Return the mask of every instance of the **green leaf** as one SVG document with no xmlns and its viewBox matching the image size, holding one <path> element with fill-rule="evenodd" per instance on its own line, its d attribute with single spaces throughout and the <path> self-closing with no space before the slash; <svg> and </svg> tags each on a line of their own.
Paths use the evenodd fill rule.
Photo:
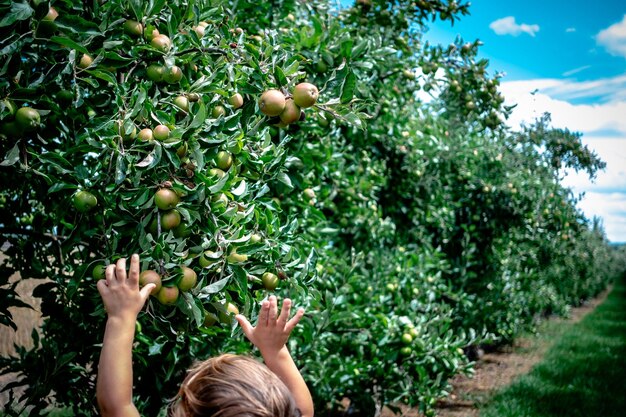
<svg viewBox="0 0 626 417">
<path fill-rule="evenodd" d="M 238 196 L 242 196 L 247 190 L 247 184 L 245 180 L 242 180 L 236 188 L 232 190 L 231 191 L 232 194 Z"/>
<path fill-rule="evenodd" d="M 226 286 L 230 279 L 232 275 L 230 275 L 205 287 L 201 289 L 199 294 L 204 296 L 216 293 L 220 291 Z"/>
<path fill-rule="evenodd" d="M 229 175 L 224 175 L 223 177 L 219 179 L 219 181 L 208 188 L 211 193 L 214 194 L 222 190 L 229 178 Z"/>
<path fill-rule="evenodd" d="M 202 324 L 204 319 L 203 313 L 196 303 L 192 295 L 186 292 L 182 292 L 182 302 L 178 304 L 182 311 L 188 316 L 194 319 L 198 326 Z"/>
<path fill-rule="evenodd" d="M 163 8 L 166 3 L 167 0 L 150 0 L 150 5 L 146 13 L 146 16 L 151 16 L 159 14 Z"/>
<path fill-rule="evenodd" d="M 117 158 L 116 164 L 115 179 L 115 183 L 118 185 L 122 183 L 126 177 L 126 172 L 127 166 L 126 161 L 123 155 L 119 154 Z"/>
<path fill-rule="evenodd" d="M 52 193 L 60 191 L 66 189 L 75 189 L 79 188 L 75 185 L 62 182 L 61 182 L 54 184 L 48 189 L 48 193 Z"/>
<path fill-rule="evenodd" d="M 64 37 L 57 36 L 53 36 L 49 40 L 60 45 L 65 46 L 71 49 L 74 49 L 85 54 L 88 54 L 89 52 L 84 46 L 68 38 Z"/>
<path fill-rule="evenodd" d="M 282 172 L 277 175 L 277 179 L 282 183 L 286 185 L 287 187 L 292 188 L 293 188 L 293 185 L 289 176 L 284 172 Z"/>
<path fill-rule="evenodd" d="M 191 130 L 196 129 L 201 126 L 202 126 L 206 119 L 207 115 L 206 111 L 206 107 L 203 101 L 201 101 L 197 104 L 199 104 L 199 108 L 197 112 L 194 116 L 193 120 L 187 129 L 187 130 Z"/>
<path fill-rule="evenodd" d="M 156 146 L 144 159 L 134 165 L 137 167 L 150 169 L 157 165 L 161 158 L 162 146 Z"/>
<path fill-rule="evenodd" d="M 26 3 L 12 2 L 10 11 L 0 21 L 0 27 L 5 27 L 11 25 L 17 21 L 26 20 L 30 18 L 34 14 L 34 10 Z"/>
<path fill-rule="evenodd" d="M 293 75 L 298 71 L 299 65 L 299 61 L 295 60 L 288 66 L 288 67 L 284 69 L 284 75 L 289 76 Z"/>
<path fill-rule="evenodd" d="M 286 86 L 288 83 L 287 79 L 283 70 L 278 66 L 277 65 L 274 69 L 274 76 L 276 80 L 277 85 L 280 86 Z"/>
<path fill-rule="evenodd" d="M 118 84 L 116 80 L 110 73 L 98 70 L 88 70 L 86 72 L 94 76 L 114 85 Z"/>
<path fill-rule="evenodd" d="M 10 166 L 15 164 L 19 159 L 19 147 L 17 142 L 13 147 L 7 154 L 4 159 L 0 164 L 0 166 Z"/>
<path fill-rule="evenodd" d="M 348 69 L 348 72 L 342 83 L 340 93 L 340 101 L 344 104 L 348 103 L 352 100 L 357 83 L 357 77 L 351 69 Z"/>
</svg>

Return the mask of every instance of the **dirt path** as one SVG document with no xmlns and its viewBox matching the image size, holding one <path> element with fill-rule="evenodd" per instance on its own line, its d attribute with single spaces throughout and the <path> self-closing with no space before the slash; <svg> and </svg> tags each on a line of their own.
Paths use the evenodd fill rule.
<svg viewBox="0 0 626 417">
<path fill-rule="evenodd" d="M 486 401 L 493 392 L 510 384 L 515 377 L 529 372 L 543 357 L 553 342 L 544 338 L 530 337 L 520 339 L 512 346 L 497 352 L 484 354 L 476 363 L 474 377 L 458 376 L 452 380 L 453 390 L 449 397 L 439 402 L 437 412 L 437 417 L 479 417 L 479 406 Z M 605 300 L 610 288 L 596 298 L 587 302 L 582 307 L 572 308 L 569 319 L 554 318 L 549 321 L 557 322 L 576 323 Z"/>
</svg>

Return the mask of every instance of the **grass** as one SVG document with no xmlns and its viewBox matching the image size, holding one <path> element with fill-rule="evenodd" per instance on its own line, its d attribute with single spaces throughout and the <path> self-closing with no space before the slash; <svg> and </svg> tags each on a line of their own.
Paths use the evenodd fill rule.
<svg viewBox="0 0 626 417">
<path fill-rule="evenodd" d="M 567 328 L 554 343 L 541 363 L 536 366 L 530 373 L 517 379 L 514 383 L 493 397 L 480 412 L 481 417 L 613 417 L 622 417 L 626 414 L 626 283 L 622 281 L 615 284 L 613 290 L 604 303 L 578 323 Z"/>
</svg>

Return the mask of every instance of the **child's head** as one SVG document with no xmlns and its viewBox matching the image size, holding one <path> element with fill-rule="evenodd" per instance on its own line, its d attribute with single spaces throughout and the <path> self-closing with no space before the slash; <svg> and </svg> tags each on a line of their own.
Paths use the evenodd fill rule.
<svg viewBox="0 0 626 417">
<path fill-rule="evenodd" d="M 264 365 L 249 357 L 226 354 L 199 363 L 191 369 L 182 384 L 175 402 L 172 407 L 171 412 L 173 417 L 298 417 L 300 413 L 290 392 L 283 382 Z"/>
</svg>

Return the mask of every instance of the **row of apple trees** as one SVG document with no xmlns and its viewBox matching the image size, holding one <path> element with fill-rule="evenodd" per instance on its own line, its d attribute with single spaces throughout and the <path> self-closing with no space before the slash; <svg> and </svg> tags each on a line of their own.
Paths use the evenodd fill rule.
<svg viewBox="0 0 626 417">
<path fill-rule="evenodd" d="M 307 307 L 307 318 L 291 338 L 290 346 L 313 392 L 319 414 L 336 414 L 349 398 L 351 412 L 373 415 L 383 406 L 411 405 L 430 415 L 437 400 L 449 392 L 448 380 L 457 373 L 469 372 L 477 345 L 507 343 L 543 314 L 559 313 L 602 290 L 622 269 L 598 222 L 590 223 L 575 206 L 577 197 L 558 183 L 566 167 L 593 175 L 605 165 L 570 132 L 550 128 L 548 117 L 513 133 L 502 124 L 508 112 L 498 91 L 499 79 L 479 56 L 478 41 L 431 46 L 421 39 L 431 19 L 454 22 L 469 12 L 467 3 L 441 0 L 405 1 L 360 0 L 340 7 L 329 1 L 111 1 L 0 2 L 3 64 L 0 70 L 2 153 L 0 205 L 4 260 L 0 280 L 1 324 L 15 327 L 8 306 L 24 306 L 8 276 L 13 272 L 42 280 L 33 295 L 42 299 L 43 327 L 33 334 L 36 347 L 0 360 L 0 369 L 19 375 L 7 388 L 26 388 L 5 409 L 18 415 L 25 406 L 33 415 L 66 406 L 73 414 L 94 413 L 94 374 L 106 317 L 95 286 L 106 264 L 137 251 L 142 257 L 143 281 L 160 284 L 138 321 L 134 354 L 135 400 L 142 414 L 158 414 L 174 394 L 188 366 L 195 360 L 224 351 L 248 352 L 250 347 L 232 321 L 232 312 L 240 311 L 254 319 L 259 301 L 272 292 Z"/>
</svg>

